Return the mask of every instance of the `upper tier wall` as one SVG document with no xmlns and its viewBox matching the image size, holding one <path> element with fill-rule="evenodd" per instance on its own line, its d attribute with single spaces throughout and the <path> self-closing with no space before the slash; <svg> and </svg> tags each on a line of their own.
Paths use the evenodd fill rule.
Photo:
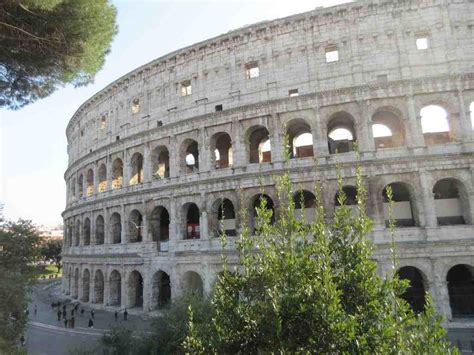
<svg viewBox="0 0 474 355">
<path fill-rule="evenodd" d="M 373 82 L 403 80 L 443 74 L 461 74 L 473 71 L 474 53 L 473 17 L 474 4 L 468 0 L 405 0 L 387 2 L 353 3 L 325 9 L 319 9 L 277 20 L 252 25 L 171 53 L 139 68 L 116 81 L 84 103 L 73 116 L 67 129 L 69 164 L 97 149 L 136 132 L 135 125 L 147 130 L 159 125 L 168 125 L 196 116 L 214 112 L 219 104 L 224 110 L 263 101 L 287 97 L 290 89 L 298 89 L 299 95 L 362 85 Z M 246 75 L 246 66 L 253 61 L 258 63 L 259 76 L 250 80 Z M 339 61 L 326 63 L 326 51 L 338 49 Z M 416 38 L 428 38 L 428 50 L 417 50 Z M 190 81 L 192 94 L 181 96 L 181 84 Z M 132 113 L 133 102 L 138 99 L 139 105 L 138 112 Z"/>
</svg>

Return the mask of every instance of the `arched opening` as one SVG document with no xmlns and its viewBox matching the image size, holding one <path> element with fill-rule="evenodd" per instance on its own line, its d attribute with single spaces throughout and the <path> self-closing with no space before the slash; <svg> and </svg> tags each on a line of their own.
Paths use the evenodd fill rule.
<svg viewBox="0 0 474 355">
<path fill-rule="evenodd" d="M 376 148 L 378 149 L 399 147 L 405 145 L 405 136 L 403 124 L 400 119 L 399 116 L 392 112 L 388 111 L 379 111 L 373 115 L 372 120 L 372 130 Z"/>
<path fill-rule="evenodd" d="M 228 199 L 224 198 L 217 201 L 217 226 L 216 235 L 223 233 L 228 236 L 236 236 L 236 218 L 234 206 L 232 202 Z"/>
<path fill-rule="evenodd" d="M 75 246 L 79 246 L 80 242 L 81 227 L 80 222 L 79 220 L 76 221 L 75 232 L 75 239 L 74 244 Z"/>
<path fill-rule="evenodd" d="M 298 158 L 311 157 L 314 155 L 313 150 L 313 138 L 311 132 L 311 128 L 309 124 L 305 121 L 301 119 L 297 119 L 292 121 L 288 124 L 287 131 L 289 142 L 289 152 L 291 158 Z"/>
<path fill-rule="evenodd" d="M 401 183 L 392 183 L 383 189 L 383 209 L 386 226 L 389 226 L 390 221 L 389 206 L 389 198 L 387 194 L 387 187 L 391 185 L 392 193 L 393 209 L 391 218 L 393 218 L 396 227 L 410 227 L 416 225 L 413 211 L 413 207 L 411 195 L 408 185 Z"/>
<path fill-rule="evenodd" d="M 426 303 L 425 296 L 425 292 L 426 292 L 424 284 L 425 284 L 424 279 L 421 272 L 418 268 L 410 266 L 401 267 L 397 272 L 399 279 L 409 280 L 409 285 L 402 297 L 410 305 L 414 312 L 419 313 L 423 311 Z"/>
<path fill-rule="evenodd" d="M 327 125 L 329 153 L 332 154 L 340 153 L 344 153 L 353 151 L 354 145 L 356 141 L 356 132 L 353 117 L 348 113 L 342 111 L 332 115 L 329 120 Z"/>
<path fill-rule="evenodd" d="M 200 239 L 200 213 L 199 209 L 197 205 L 193 203 L 189 203 L 184 206 L 184 212 L 186 217 L 185 224 L 186 228 L 185 233 L 185 239 Z"/>
<path fill-rule="evenodd" d="M 104 192 L 107 190 L 107 169 L 105 164 L 101 164 L 98 170 L 98 183 L 99 181 L 98 187 L 98 191 L 99 193 Z"/>
<path fill-rule="evenodd" d="M 83 290 L 82 299 L 80 299 L 84 302 L 89 302 L 90 282 L 90 273 L 88 269 L 85 269 L 83 272 L 82 286 Z"/>
<path fill-rule="evenodd" d="M 341 206 L 345 206 L 345 207 L 350 209 L 350 211 L 353 216 L 357 215 L 358 211 L 357 190 L 356 186 L 348 186 L 342 186 L 342 195 L 340 191 L 338 191 L 335 196 L 335 209 L 341 208 Z"/>
<path fill-rule="evenodd" d="M 142 241 L 142 237 L 143 219 L 142 214 L 137 210 L 132 210 L 129 216 L 128 227 L 128 242 L 133 243 L 140 242 Z"/>
<path fill-rule="evenodd" d="M 436 105 L 430 105 L 424 107 L 420 110 L 421 122 L 422 130 L 426 146 L 427 145 L 443 144 L 451 141 L 451 137 L 449 124 L 447 112 L 443 107 Z"/>
<path fill-rule="evenodd" d="M 103 274 L 101 270 L 97 270 L 95 274 L 94 281 L 94 302 L 97 303 L 102 304 L 104 301 L 104 278 Z"/>
<path fill-rule="evenodd" d="M 247 131 L 248 144 L 249 150 L 249 163 L 264 163 L 271 162 L 271 147 L 269 135 L 267 128 L 260 126 L 254 126 Z"/>
<path fill-rule="evenodd" d="M 73 237 L 74 231 L 73 233 L 74 227 L 74 225 L 72 221 L 69 223 L 68 230 L 68 245 L 70 248 L 73 244 Z"/>
<path fill-rule="evenodd" d="M 152 152 L 151 156 L 153 167 L 153 178 L 160 179 L 169 178 L 170 171 L 169 162 L 169 153 L 168 149 L 164 146 L 157 146 Z"/>
<path fill-rule="evenodd" d="M 112 169 L 113 171 L 112 178 L 112 189 L 117 189 L 122 187 L 123 183 L 123 164 L 122 159 L 118 158 L 114 160 Z"/>
<path fill-rule="evenodd" d="M 143 280 L 142 276 L 139 272 L 135 270 L 130 274 L 129 279 L 128 285 L 129 307 L 143 307 Z"/>
<path fill-rule="evenodd" d="M 76 197 L 76 181 L 75 177 L 71 179 L 71 193 L 74 198 Z"/>
<path fill-rule="evenodd" d="M 75 269 L 74 276 L 74 280 L 72 292 L 72 297 L 77 299 L 78 298 L 79 290 L 79 279 L 80 275 L 79 273 L 79 269 Z"/>
<path fill-rule="evenodd" d="M 154 208 L 151 214 L 150 219 L 150 227 L 153 241 L 167 241 L 169 238 L 169 234 L 170 218 L 167 209 L 161 206 L 159 206 Z"/>
<path fill-rule="evenodd" d="M 91 226 L 90 219 L 85 217 L 83 229 L 84 239 L 84 245 L 90 245 L 91 233 Z"/>
<path fill-rule="evenodd" d="M 129 181 L 129 185 L 133 185 L 138 184 L 143 182 L 144 173 L 143 166 L 144 163 L 142 154 L 141 154 L 137 152 L 132 156 L 131 163 L 131 176 Z"/>
<path fill-rule="evenodd" d="M 98 215 L 96 219 L 95 232 L 95 244 L 99 245 L 104 244 L 105 234 L 104 225 L 105 227 L 104 219 L 102 215 Z"/>
<path fill-rule="evenodd" d="M 459 264 L 449 269 L 447 276 L 448 291 L 452 315 L 454 318 L 467 317 L 474 317 L 474 282 L 473 277 L 474 271 L 472 266 L 463 264 Z"/>
<path fill-rule="evenodd" d="M 110 219 L 111 233 L 111 239 L 113 244 L 116 244 L 121 243 L 122 226 L 121 225 L 121 215 L 116 212 L 111 215 Z"/>
<path fill-rule="evenodd" d="M 193 271 L 187 271 L 183 276 L 183 281 L 184 293 L 189 293 L 197 295 L 202 295 L 203 293 L 203 282 L 201 276 L 197 273 Z"/>
<path fill-rule="evenodd" d="M 433 192 L 435 203 L 435 208 L 438 225 L 448 225 L 465 224 L 469 219 L 469 201 L 463 184 L 457 179 L 448 178 L 440 180 L 434 185 Z"/>
<path fill-rule="evenodd" d="M 169 303 L 171 299 L 171 289 L 170 278 L 168 274 L 162 271 L 159 271 L 154 274 L 153 278 L 152 301 L 152 307 L 156 309 L 160 309 Z"/>
<path fill-rule="evenodd" d="M 80 198 L 84 196 L 83 185 L 83 176 L 84 175 L 80 174 L 78 180 L 77 179 L 78 190 L 78 194 Z"/>
<path fill-rule="evenodd" d="M 120 306 L 121 304 L 121 277 L 120 273 L 116 270 L 113 270 L 110 275 L 109 279 L 110 293 L 110 299 L 109 301 L 110 305 L 115 306 Z"/>
<path fill-rule="evenodd" d="M 197 141 L 190 139 L 188 139 L 183 142 L 182 149 L 183 154 L 180 156 L 185 156 L 183 161 L 184 165 L 184 173 L 189 174 L 194 173 L 199 171 L 199 147 Z"/>
<path fill-rule="evenodd" d="M 316 198 L 314 194 L 306 190 L 300 190 L 295 193 L 293 197 L 295 205 L 295 215 L 296 219 L 305 221 L 309 223 L 315 220 L 316 212 Z"/>
<path fill-rule="evenodd" d="M 253 217 L 251 221 L 251 229 L 254 233 L 258 232 L 259 228 L 257 217 L 257 209 L 263 207 L 268 210 L 271 210 L 272 212 L 270 220 L 270 223 L 273 224 L 275 223 L 275 212 L 273 200 L 269 196 L 265 194 L 259 194 L 253 197 L 252 209 Z"/>
<path fill-rule="evenodd" d="M 222 132 L 214 135 L 211 139 L 211 150 L 213 153 L 214 165 L 215 169 L 222 169 L 227 168 L 232 166 L 233 164 L 232 143 L 231 138 L 226 132 Z"/>
<path fill-rule="evenodd" d="M 89 169 L 87 173 L 87 179 L 86 177 L 87 187 L 87 196 L 91 196 L 94 192 L 94 173 L 92 169 Z"/>
</svg>

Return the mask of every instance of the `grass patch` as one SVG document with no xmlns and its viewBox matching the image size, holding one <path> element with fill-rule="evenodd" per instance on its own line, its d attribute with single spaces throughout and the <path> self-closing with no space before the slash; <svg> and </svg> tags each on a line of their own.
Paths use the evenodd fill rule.
<svg viewBox="0 0 474 355">
<path fill-rule="evenodd" d="M 53 279 L 59 277 L 61 277 L 62 273 L 62 272 L 57 273 L 59 272 L 56 266 L 52 264 L 48 264 L 50 265 L 43 267 L 38 266 L 36 269 L 35 273 L 37 274 L 34 276 L 38 279 Z"/>
</svg>

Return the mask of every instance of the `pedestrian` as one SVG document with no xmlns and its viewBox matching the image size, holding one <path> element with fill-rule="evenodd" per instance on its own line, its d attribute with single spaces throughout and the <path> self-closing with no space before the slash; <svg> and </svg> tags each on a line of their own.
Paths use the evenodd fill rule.
<svg viewBox="0 0 474 355">
<path fill-rule="evenodd" d="M 127 321 L 128 313 L 126 307 L 125 309 L 123 315 L 125 321 Z"/>
<path fill-rule="evenodd" d="M 63 309 L 62 316 L 63 314 L 63 319 L 66 319 L 67 314 L 65 309 Z"/>
<path fill-rule="evenodd" d="M 89 328 L 93 328 L 93 322 L 92 318 L 89 318 L 88 326 Z"/>
<path fill-rule="evenodd" d="M 93 320 L 94 318 L 95 313 L 94 309 L 91 309 L 90 313 L 92 318 Z"/>
<path fill-rule="evenodd" d="M 34 314 L 36 317 L 37 313 L 37 306 L 35 303 L 34 308 Z"/>
<path fill-rule="evenodd" d="M 57 316 L 57 320 L 60 321 L 61 319 L 61 312 L 58 307 Z"/>
<path fill-rule="evenodd" d="M 77 313 L 79 306 L 79 304 L 76 304 L 74 308 L 74 309 Z"/>
<path fill-rule="evenodd" d="M 84 308 L 81 308 L 80 315 L 83 316 L 84 312 Z"/>
<path fill-rule="evenodd" d="M 63 312 L 67 311 L 66 310 L 66 304 L 64 304 L 63 307 Z"/>
<path fill-rule="evenodd" d="M 119 320 L 118 319 L 118 312 L 116 309 L 114 313 L 115 321 Z"/>
<path fill-rule="evenodd" d="M 25 312 L 27 319 L 29 315 L 29 310 L 30 309 L 26 308 Z"/>
<path fill-rule="evenodd" d="M 23 334 L 20 338 L 20 340 L 21 346 L 25 346 L 25 338 Z"/>
<path fill-rule="evenodd" d="M 70 320 L 70 328 L 74 328 L 75 326 L 75 320 L 74 315 Z"/>
<path fill-rule="evenodd" d="M 65 316 L 64 320 L 64 324 L 65 328 L 67 328 L 68 322 L 68 320 Z"/>
</svg>

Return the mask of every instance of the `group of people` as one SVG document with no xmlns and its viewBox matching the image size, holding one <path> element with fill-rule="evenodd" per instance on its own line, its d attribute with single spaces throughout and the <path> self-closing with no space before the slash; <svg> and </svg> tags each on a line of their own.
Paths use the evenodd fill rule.
<svg viewBox="0 0 474 355">
<path fill-rule="evenodd" d="M 79 312 L 79 305 L 78 303 L 74 305 L 70 312 L 70 318 L 68 318 L 67 306 L 65 302 L 61 307 L 61 302 L 57 302 L 51 302 L 51 306 L 53 310 L 57 307 L 57 322 L 61 321 L 61 317 L 63 319 L 65 328 L 75 328 L 75 316 L 79 313 L 81 317 L 83 316 L 85 311 L 82 306 Z M 95 313 L 94 309 L 90 309 L 90 315 L 88 325 L 89 328 L 93 328 L 94 322 Z"/>
</svg>

